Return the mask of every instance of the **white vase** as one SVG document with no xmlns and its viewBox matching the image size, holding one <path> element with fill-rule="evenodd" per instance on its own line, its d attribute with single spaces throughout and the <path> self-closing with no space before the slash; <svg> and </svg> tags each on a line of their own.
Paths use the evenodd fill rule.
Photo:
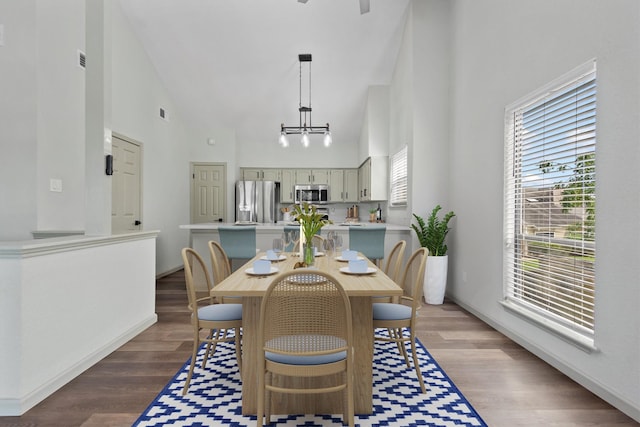
<svg viewBox="0 0 640 427">
<path fill-rule="evenodd" d="M 448 255 L 443 256 L 428 256 L 426 265 L 426 269 L 424 278 L 423 293 L 425 302 L 429 304 L 443 304 L 447 279 L 448 259 Z"/>
</svg>

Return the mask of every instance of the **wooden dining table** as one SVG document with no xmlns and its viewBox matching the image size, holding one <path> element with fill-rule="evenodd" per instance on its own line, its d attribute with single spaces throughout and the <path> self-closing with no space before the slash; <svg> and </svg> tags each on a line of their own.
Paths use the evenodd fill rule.
<svg viewBox="0 0 640 427">
<path fill-rule="evenodd" d="M 373 391 L 373 340 L 372 297 L 391 296 L 402 296 L 402 290 L 395 282 L 368 260 L 368 266 L 378 269 L 374 273 L 362 275 L 349 274 L 339 271 L 343 267 L 347 267 L 349 263 L 340 261 L 333 255 L 321 254 L 315 258 L 314 267 L 333 275 L 342 285 L 350 299 L 353 321 L 354 353 L 354 392 L 355 414 L 371 414 L 373 409 L 372 399 Z M 273 274 L 258 276 L 249 274 L 246 270 L 252 268 L 254 261 L 265 256 L 265 252 L 260 252 L 251 260 L 213 288 L 211 294 L 216 297 L 229 296 L 241 297 L 243 306 L 242 369 L 242 415 L 255 415 L 257 411 L 257 385 L 258 381 L 257 356 L 258 347 L 257 338 L 261 301 L 268 287 L 279 273 L 291 270 L 300 259 L 297 253 L 284 253 L 281 261 L 270 263 L 279 270 Z M 343 399 L 340 392 L 321 397 L 305 394 L 273 396 L 273 414 L 325 414 L 342 413 Z"/>
</svg>

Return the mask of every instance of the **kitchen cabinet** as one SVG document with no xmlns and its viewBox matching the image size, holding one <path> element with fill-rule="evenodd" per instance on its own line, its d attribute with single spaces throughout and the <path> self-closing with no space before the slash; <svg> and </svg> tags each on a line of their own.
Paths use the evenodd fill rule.
<svg viewBox="0 0 640 427">
<path fill-rule="evenodd" d="M 242 179 L 249 181 L 281 181 L 281 169 L 249 168 L 241 168 L 241 175 Z"/>
<path fill-rule="evenodd" d="M 359 201 L 383 201 L 388 199 L 388 157 L 384 156 L 368 157 L 358 170 L 359 194 Z"/>
<path fill-rule="evenodd" d="M 295 170 L 291 169 L 281 169 L 280 190 L 280 203 L 294 203 L 294 190 L 295 174 Z"/>
<path fill-rule="evenodd" d="M 330 189 L 330 202 L 358 202 L 358 169 L 334 169 L 330 171 L 329 183 Z"/>
<path fill-rule="evenodd" d="M 329 183 L 329 169 L 317 169 L 313 170 L 301 169 L 297 169 L 296 174 L 295 183 L 303 185 L 308 184 L 325 184 L 325 185 Z"/>
</svg>

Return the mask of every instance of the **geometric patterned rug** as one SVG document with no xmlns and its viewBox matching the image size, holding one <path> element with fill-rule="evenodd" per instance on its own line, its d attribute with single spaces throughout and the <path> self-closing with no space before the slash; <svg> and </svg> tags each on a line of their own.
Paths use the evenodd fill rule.
<svg viewBox="0 0 640 427">
<path fill-rule="evenodd" d="M 427 393 L 422 395 L 413 367 L 408 368 L 394 343 L 375 342 L 373 380 L 373 415 L 355 415 L 355 425 L 363 426 L 486 426 L 486 424 L 421 343 L 417 340 L 418 355 Z M 190 359 L 186 363 L 137 420 L 133 426 L 255 426 L 256 416 L 243 416 L 241 405 L 241 381 L 238 372 L 233 343 L 224 343 L 219 345 L 213 358 L 203 371 L 200 365 L 204 352 L 204 346 L 200 350 L 187 396 L 180 395 L 188 372 Z M 272 415 L 272 426 L 342 426 L 341 414 L 328 415 Z"/>
</svg>

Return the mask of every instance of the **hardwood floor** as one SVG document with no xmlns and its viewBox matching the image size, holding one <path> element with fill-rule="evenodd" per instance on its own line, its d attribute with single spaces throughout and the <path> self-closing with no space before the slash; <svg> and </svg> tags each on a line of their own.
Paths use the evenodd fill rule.
<svg viewBox="0 0 640 427">
<path fill-rule="evenodd" d="M 639 426 L 636 422 L 597 397 L 539 359 L 454 304 L 446 302 L 439 306 L 424 305 L 420 310 L 418 337 L 490 427 L 516 426 Z M 190 356 L 191 336 L 183 275 L 181 271 L 157 280 L 157 306 L 158 322 L 20 417 L 0 417 L 0 426 L 101 426 L 130 426 Z"/>
</svg>

